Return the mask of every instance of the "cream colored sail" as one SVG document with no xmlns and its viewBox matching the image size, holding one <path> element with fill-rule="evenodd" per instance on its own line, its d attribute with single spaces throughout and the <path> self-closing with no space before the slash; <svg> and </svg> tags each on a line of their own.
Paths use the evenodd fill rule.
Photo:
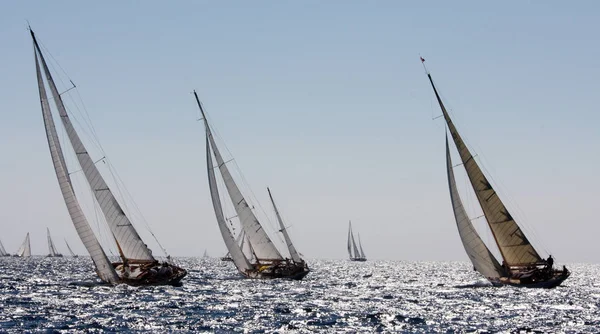
<svg viewBox="0 0 600 334">
<path fill-rule="evenodd" d="M 217 186 L 211 154 L 208 136 L 209 136 L 209 131 L 207 131 L 206 145 L 207 161 L 207 166 L 210 192 L 214 210 L 222 236 L 231 257 L 238 270 L 244 272 L 252 267 L 247 258 L 243 253 L 242 249 L 236 241 L 227 225 L 222 209 L 220 198 Z"/>
<path fill-rule="evenodd" d="M 229 196 L 237 214 L 241 224 L 251 245 L 254 252 L 259 260 L 278 260 L 283 259 L 281 255 L 248 205 L 246 200 L 239 189 L 225 163 L 216 144 L 200 102 L 196 94 L 197 101 L 201 111 L 208 139 L 216 160 L 220 172 Z"/>
<path fill-rule="evenodd" d="M 124 256 L 131 262 L 154 261 L 151 251 L 142 240 L 114 196 L 95 165 L 74 128 L 59 94 L 44 58 L 34 36 L 34 43 L 38 53 L 46 79 L 68 137 L 77 157 L 79 163 L 86 178 L 112 232 L 122 251 Z"/>
<path fill-rule="evenodd" d="M 110 283 L 116 283 L 118 279 L 117 275 L 96 237 L 87 220 L 83 212 L 75 195 L 65 162 L 55 125 L 51 113 L 49 104 L 42 77 L 36 52 L 35 60 L 39 92 L 43 117 L 47 139 L 55 171 L 61 192 L 70 216 L 76 230 L 86 249 L 90 255 L 99 276 L 103 281 Z M 35 38 L 32 31 L 32 35 L 35 43 Z"/>
<path fill-rule="evenodd" d="M 50 235 L 49 228 L 47 228 L 47 238 L 49 251 L 49 255 L 53 257 L 57 256 L 61 256 L 61 255 L 57 250 L 54 244 Z"/>
<path fill-rule="evenodd" d="M 31 252 L 30 237 L 28 232 L 24 241 L 18 250 L 16 254 L 18 256 L 27 258 L 31 256 Z"/>
<path fill-rule="evenodd" d="M 491 278 L 496 278 L 504 276 L 502 267 L 487 247 L 475 229 L 465 210 L 459 195 L 455 180 L 450 153 L 447 137 L 446 138 L 446 147 L 447 169 L 448 178 L 450 193 L 454 214 L 460 237 L 466 252 L 477 271 L 486 277 Z"/>
<path fill-rule="evenodd" d="M 269 196 L 276 214 L 277 219 L 280 226 L 280 232 L 282 233 L 291 257 L 294 262 L 303 262 L 300 256 L 292 242 L 290 237 L 284 224 L 277 208 L 274 201 L 269 188 L 267 188 Z"/>
<path fill-rule="evenodd" d="M 527 265 L 537 263 L 544 263 L 521 229 L 519 227 L 508 210 L 502 202 L 474 159 L 458 132 L 447 111 L 437 91 L 430 74 L 428 76 L 448 127 L 477 198 L 503 257 L 508 265 Z"/>
</svg>

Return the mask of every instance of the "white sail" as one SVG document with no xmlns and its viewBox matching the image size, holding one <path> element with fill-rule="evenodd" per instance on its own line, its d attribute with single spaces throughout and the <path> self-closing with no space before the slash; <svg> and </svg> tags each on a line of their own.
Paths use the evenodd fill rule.
<svg viewBox="0 0 600 334">
<path fill-rule="evenodd" d="M 352 254 L 352 247 L 351 230 L 351 222 L 349 222 L 349 227 L 347 239 L 347 247 L 349 258 L 354 258 L 354 256 Z"/>
<path fill-rule="evenodd" d="M 227 225 L 223 213 L 216 181 L 212 159 L 210 150 L 210 146 L 207 132 L 206 146 L 207 160 L 207 166 L 210 192 L 214 210 L 217 219 L 218 225 L 227 248 L 238 270 L 244 272 L 252 267 L 245 255 L 243 253 L 241 248 L 233 237 L 230 230 Z"/>
<path fill-rule="evenodd" d="M 459 134 L 446 109 L 436 89 L 430 74 L 428 76 L 450 132 L 477 198 L 503 257 L 508 265 L 527 265 L 544 263 L 523 232 L 517 224 L 481 170 Z"/>
<path fill-rule="evenodd" d="M 33 38 L 50 89 L 61 119 L 70 142 L 73 147 L 79 163 L 85 176 L 113 234 L 122 251 L 124 256 L 131 262 L 140 261 L 154 261 L 151 251 L 142 240 L 120 206 L 95 165 L 74 128 L 59 94 L 41 51 Z"/>
<path fill-rule="evenodd" d="M 350 230 L 352 245 L 353 252 L 354 254 L 354 258 L 360 258 L 360 253 L 356 243 L 355 240 L 352 230 Z"/>
<path fill-rule="evenodd" d="M 29 257 L 31 256 L 31 252 L 30 239 L 29 233 L 27 233 L 24 241 L 18 250 L 16 254 L 17 255 L 21 257 Z"/>
<path fill-rule="evenodd" d="M 360 234 L 358 234 L 359 242 L 359 248 L 360 254 L 360 258 L 366 258 L 366 256 L 362 247 L 361 238 L 360 239 Z"/>
<path fill-rule="evenodd" d="M 282 233 L 291 257 L 294 262 L 302 262 L 302 260 L 291 240 L 291 239 L 283 222 L 279 212 L 274 201 L 269 188 L 267 188 L 269 196 L 276 214 L 277 219 L 280 226 L 280 232 Z"/>
<path fill-rule="evenodd" d="M 72 257 L 76 257 L 77 256 L 72 250 L 67 242 L 66 238 L 65 240 L 65 243 L 67 248 L 69 252 Z"/>
<path fill-rule="evenodd" d="M 35 60 L 39 92 L 43 117 L 47 139 L 55 171 L 61 192 L 69 213 L 71 219 L 79 236 L 91 257 L 99 276 L 104 282 L 115 283 L 119 280 L 112 265 L 108 259 L 89 224 L 83 212 L 75 195 L 65 162 L 55 125 L 51 113 L 50 108 L 43 81 L 36 52 Z M 39 50 L 32 31 L 31 33 L 37 50 Z"/>
<path fill-rule="evenodd" d="M 491 278 L 497 278 L 503 276 L 503 270 L 501 266 L 494 256 L 487 247 L 473 226 L 465 210 L 459 195 L 455 180 L 447 137 L 446 138 L 446 147 L 447 169 L 448 178 L 450 193 L 454 214 L 460 237 L 466 252 L 477 271 L 486 277 Z"/>
<path fill-rule="evenodd" d="M 49 228 L 47 228 L 47 238 L 48 242 L 49 254 L 51 257 L 59 256 L 61 255 L 57 250 L 52 240 L 50 235 Z"/>
<path fill-rule="evenodd" d="M 0 242 L 0 256 L 7 256 L 9 255 L 6 251 L 1 241 Z"/>
<path fill-rule="evenodd" d="M 208 139 L 216 160 L 220 172 L 229 196 L 248 239 L 250 242 L 255 253 L 259 260 L 272 260 L 283 259 L 281 255 L 248 205 L 246 200 L 237 186 L 222 157 L 215 142 L 206 117 L 196 94 L 197 101 L 201 111 Z"/>
</svg>

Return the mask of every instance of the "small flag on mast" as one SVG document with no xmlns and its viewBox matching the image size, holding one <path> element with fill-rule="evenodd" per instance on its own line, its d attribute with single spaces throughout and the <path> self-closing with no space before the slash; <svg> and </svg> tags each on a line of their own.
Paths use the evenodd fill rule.
<svg viewBox="0 0 600 334">
<path fill-rule="evenodd" d="M 421 57 L 420 58 L 421 62 L 424 63 L 425 61 L 425 59 Z"/>
</svg>

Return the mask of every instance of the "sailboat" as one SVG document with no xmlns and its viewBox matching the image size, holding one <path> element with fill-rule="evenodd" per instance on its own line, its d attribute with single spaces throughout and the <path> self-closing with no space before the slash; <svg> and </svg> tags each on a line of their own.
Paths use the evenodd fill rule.
<svg viewBox="0 0 600 334">
<path fill-rule="evenodd" d="M 30 238 L 29 233 L 27 233 L 24 241 L 19 248 L 14 256 L 27 258 L 31 257 L 31 251 Z"/>
<path fill-rule="evenodd" d="M 242 230 L 236 239 L 236 244 L 240 245 L 240 248 L 244 247 L 242 246 L 244 245 L 239 243 L 241 242 L 243 243 L 245 239 L 245 235 L 243 230 Z M 233 262 L 233 260 L 231 256 L 229 250 L 226 255 L 222 257 L 221 256 L 221 261 L 229 262 Z"/>
<path fill-rule="evenodd" d="M 66 238 L 65 241 L 64 239 L 67 248 L 71 256 L 71 257 L 76 258 L 78 257 L 78 255 L 74 253 L 67 242 Z"/>
<path fill-rule="evenodd" d="M 292 243 L 271 196 L 272 201 L 281 228 L 281 232 L 285 238 L 290 258 L 284 258 L 272 241 L 250 207 L 234 180 L 216 144 L 206 116 L 196 92 L 193 91 L 202 116 L 206 132 L 206 144 L 207 166 L 210 192 L 217 221 L 223 238 L 235 265 L 240 273 L 247 278 L 267 279 L 274 278 L 287 278 L 300 280 L 310 272 L 306 263 L 299 255 Z M 245 233 L 243 241 L 247 247 L 238 245 L 226 223 L 214 169 L 218 169 L 225 185 L 227 193 L 234 207 L 241 226 Z M 213 166 L 212 157 L 213 153 L 218 166 Z"/>
<path fill-rule="evenodd" d="M 11 255 L 7 252 L 6 251 L 1 241 L 0 242 L 0 256 L 2 257 L 9 256 Z"/>
<path fill-rule="evenodd" d="M 447 111 L 439 95 L 430 73 L 426 70 L 428 77 L 442 112 L 448 129 L 459 154 L 473 190 L 502 257 L 501 265 L 483 241 L 474 227 L 463 206 L 456 184 L 447 136 L 446 137 L 446 166 L 451 199 L 455 218 L 463 245 L 475 269 L 489 280 L 495 286 L 506 285 L 537 288 L 552 288 L 561 284 L 571 274 L 565 266 L 561 269 L 553 268 L 554 258 L 543 259 L 529 241 L 496 192 L 484 174 L 458 132 Z"/>
<path fill-rule="evenodd" d="M 48 253 L 47 257 L 63 257 L 63 255 L 58 252 L 52 240 L 50 235 L 49 228 L 47 228 L 47 236 L 49 251 L 49 255 Z"/>
<path fill-rule="evenodd" d="M 185 270 L 167 262 L 160 263 L 154 256 L 137 232 L 100 173 L 72 124 L 61 97 L 58 91 L 33 31 L 29 29 L 33 40 L 38 87 L 47 140 L 49 147 L 55 172 L 58 180 L 62 195 L 75 228 L 92 259 L 98 275 L 102 281 L 113 284 L 122 283 L 133 285 L 146 285 L 179 284 L 180 280 L 188 274 Z M 40 64 L 42 68 L 55 105 L 67 134 L 68 140 L 73 148 L 79 165 L 109 227 L 120 255 L 121 262 L 111 263 L 95 235 L 82 210 L 74 190 L 53 119 Z"/>
<path fill-rule="evenodd" d="M 350 261 L 359 261 L 363 262 L 367 260 L 360 240 L 360 234 L 359 237 L 359 242 L 357 246 L 352 229 L 351 220 L 349 223 L 348 237 L 347 246 Z"/>
</svg>

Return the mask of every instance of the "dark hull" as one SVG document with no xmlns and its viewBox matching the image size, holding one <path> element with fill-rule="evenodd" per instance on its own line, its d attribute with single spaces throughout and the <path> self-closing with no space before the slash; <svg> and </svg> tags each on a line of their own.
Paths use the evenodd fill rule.
<svg viewBox="0 0 600 334">
<path fill-rule="evenodd" d="M 229 262 L 233 262 L 233 259 L 229 257 L 223 257 L 222 256 L 221 261 Z"/>
<path fill-rule="evenodd" d="M 59 254 L 55 255 L 48 255 L 45 257 L 63 257 L 63 255 L 62 254 Z"/>
<path fill-rule="evenodd" d="M 186 270 L 166 262 L 161 263 L 157 262 L 138 265 L 129 265 L 129 271 L 126 271 L 122 263 L 112 263 L 120 279 L 119 283 L 135 286 L 144 286 L 167 285 L 179 286 L 181 281 L 187 274 Z M 128 274 L 133 273 L 134 275 Z"/>
<path fill-rule="evenodd" d="M 261 266 L 257 265 L 256 267 L 245 272 L 241 272 L 244 277 L 255 279 L 284 279 L 301 280 L 311 271 L 305 263 L 291 263 L 282 262 L 271 265 L 265 265 Z"/>
<path fill-rule="evenodd" d="M 351 261 L 364 262 L 368 260 L 365 258 L 350 258 Z"/>
<path fill-rule="evenodd" d="M 513 278 L 503 277 L 496 279 L 489 279 L 493 286 L 504 286 L 504 285 L 516 287 L 533 288 L 544 288 L 549 289 L 554 288 L 558 286 L 571 275 L 569 271 L 554 271 L 550 276 L 543 279 L 536 280 Z"/>
</svg>

